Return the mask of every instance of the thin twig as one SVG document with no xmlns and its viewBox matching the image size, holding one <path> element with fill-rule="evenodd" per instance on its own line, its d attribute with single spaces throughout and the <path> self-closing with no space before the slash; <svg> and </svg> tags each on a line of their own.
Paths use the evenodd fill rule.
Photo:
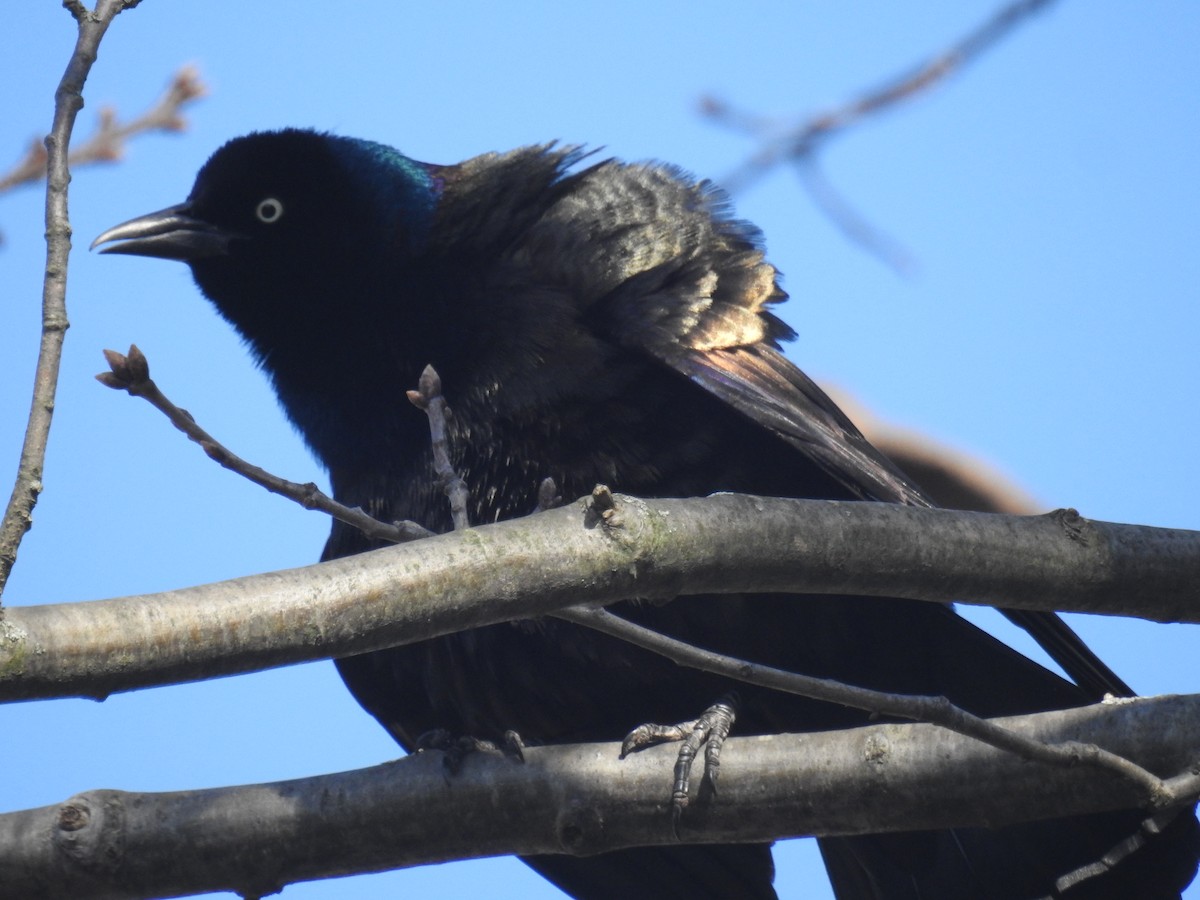
<svg viewBox="0 0 1200 900">
<path fill-rule="evenodd" d="M 783 161 L 795 162 L 810 195 L 837 226 L 852 240 L 902 273 L 910 267 L 909 255 L 892 239 L 874 227 L 812 169 L 823 143 L 866 118 L 890 110 L 946 82 L 1033 15 L 1044 10 L 1054 0 L 1016 0 L 993 14 L 989 19 L 941 53 L 842 104 L 808 117 L 783 131 L 776 120 L 746 112 L 716 98 L 706 97 L 701 100 L 701 113 L 718 124 L 760 138 L 760 148 L 720 182 L 731 192 L 743 189 Z"/>
<path fill-rule="evenodd" d="M 815 153 L 794 159 L 794 167 L 806 192 L 812 201 L 850 241 L 857 244 L 882 261 L 900 275 L 909 276 L 916 272 L 917 266 L 914 255 L 896 239 L 868 221 L 827 179 L 819 165 Z"/>
<path fill-rule="evenodd" d="M 903 74 L 890 79 L 850 101 L 807 118 L 781 135 L 767 140 L 759 150 L 722 182 L 730 190 L 743 186 L 783 160 L 812 155 L 824 141 L 844 131 L 865 117 L 889 110 L 941 84 L 957 73 L 1005 36 L 1024 20 L 1048 6 L 1054 0 L 1019 0 L 998 11 L 986 22 L 946 50 Z M 762 135 L 774 125 L 771 120 L 741 111 L 715 98 L 704 98 L 701 111 L 713 120 L 749 133 Z"/>
<path fill-rule="evenodd" d="M 71 229 L 68 216 L 69 144 L 77 114 L 83 105 L 82 90 L 98 52 L 98 46 L 113 18 L 136 3 L 131 0 L 99 0 L 93 13 L 76 4 L 66 5 L 78 23 L 77 41 L 66 70 L 56 91 L 52 129 L 46 139 L 47 163 L 46 213 L 45 218 L 47 253 L 42 302 L 42 327 L 40 348 L 35 370 L 32 403 L 15 482 L 0 528 L 0 594 L 15 563 L 20 542 L 32 524 L 32 514 L 43 486 L 43 469 L 53 411 L 63 343 L 68 325 L 65 296 Z"/>
<path fill-rule="evenodd" d="M 450 503 L 454 530 L 460 530 L 470 527 L 467 509 L 469 493 L 464 480 L 454 469 L 449 457 L 447 425 L 452 413 L 443 396 L 440 376 L 432 365 L 427 365 L 419 378 L 418 389 L 407 391 L 407 396 L 412 404 L 426 413 L 429 420 L 434 467 L 438 480 Z"/>
<path fill-rule="evenodd" d="M 1176 794 L 1179 789 L 1196 790 L 1192 781 L 1166 782 L 1129 760 L 1095 746 L 1071 741 L 1049 744 L 1015 733 L 964 711 L 943 697 L 891 694 L 798 674 L 704 650 L 618 617 L 604 609 L 573 607 L 554 613 L 555 617 L 605 633 L 666 657 L 679 664 L 751 684 L 879 714 L 935 724 L 1024 758 L 1061 766 L 1083 764 L 1110 771 L 1137 785 L 1146 795 L 1148 805 L 1161 808 L 1193 798 Z"/>
<path fill-rule="evenodd" d="M 172 424 L 200 446 L 208 456 L 221 465 L 272 492 L 293 500 L 307 509 L 321 511 L 346 524 L 358 529 L 370 539 L 398 543 L 430 536 L 431 532 L 412 522 L 385 523 L 374 518 L 361 509 L 344 506 L 320 491 L 314 483 L 297 483 L 281 478 L 247 462 L 231 452 L 197 424 L 190 413 L 176 406 L 163 394 L 149 375 L 148 361 L 134 344 L 126 356 L 110 350 L 103 351 L 112 371 L 95 376 L 102 384 L 144 399 L 168 417 Z"/>
<path fill-rule="evenodd" d="M 179 112 L 187 104 L 205 95 L 207 90 L 195 66 L 188 65 L 182 67 L 175 73 L 166 90 L 145 113 L 121 125 L 114 107 L 101 107 L 95 132 L 70 152 L 69 161 L 72 167 L 119 160 L 124 156 L 126 140 L 139 134 L 155 132 L 178 132 L 186 129 L 186 121 Z M 7 172 L 0 176 L 0 194 L 21 185 L 33 183 L 45 177 L 47 169 L 47 154 L 43 138 L 31 141 L 24 157 Z"/>
</svg>

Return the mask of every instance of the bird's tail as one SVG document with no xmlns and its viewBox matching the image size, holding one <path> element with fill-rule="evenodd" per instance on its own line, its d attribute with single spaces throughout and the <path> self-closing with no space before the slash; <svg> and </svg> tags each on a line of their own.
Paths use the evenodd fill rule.
<svg viewBox="0 0 1200 900">
<path fill-rule="evenodd" d="M 838 900 L 931 900 L 935 898 L 986 898 L 990 900 L 1177 900 L 1196 872 L 1195 846 L 1200 836 L 1193 810 L 1170 811 L 1148 819 L 1138 812 L 1122 811 L 989 829 L 971 829 L 822 839 L 819 843 Z"/>
</svg>

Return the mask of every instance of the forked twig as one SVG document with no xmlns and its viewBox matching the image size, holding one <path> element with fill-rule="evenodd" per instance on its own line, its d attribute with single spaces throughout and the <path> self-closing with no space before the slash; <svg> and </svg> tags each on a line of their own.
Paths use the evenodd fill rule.
<svg viewBox="0 0 1200 900">
<path fill-rule="evenodd" d="M 71 150 L 68 161 L 72 167 L 119 160 L 123 157 L 127 140 L 139 134 L 155 132 L 177 132 L 186 129 L 186 121 L 181 114 L 181 108 L 208 93 L 196 67 L 187 64 L 175 73 L 163 94 L 143 114 L 124 124 L 120 123 L 115 109 L 110 106 L 101 107 L 96 128 L 90 137 Z M 0 176 L 0 193 L 43 179 L 47 170 L 47 154 L 44 138 L 31 140 L 24 156 L 7 172 Z"/>
<path fill-rule="evenodd" d="M 173 425 L 201 447 L 208 456 L 221 465 L 272 492 L 293 500 L 308 509 L 321 511 L 346 524 L 357 528 L 370 539 L 397 543 L 429 536 L 433 533 L 413 522 L 385 523 L 372 517 L 360 508 L 351 508 L 339 503 L 320 491 L 314 483 L 297 483 L 281 478 L 247 462 L 231 452 L 196 423 L 190 413 L 174 405 L 159 389 L 149 375 L 148 362 L 136 345 L 132 345 L 126 355 L 110 350 L 103 351 L 111 370 L 95 376 L 102 384 L 144 399 L 167 416 Z"/>
<path fill-rule="evenodd" d="M 944 83 L 1013 31 L 1020 24 L 1048 6 L 1055 0 L 1019 0 L 1008 4 L 948 48 L 905 72 L 886 80 L 845 103 L 807 117 L 786 129 L 776 120 L 741 110 L 713 96 L 702 98 L 701 113 L 716 122 L 760 139 L 760 148 L 720 181 L 731 192 L 741 190 L 784 161 L 793 163 L 810 197 L 847 237 L 900 272 L 909 271 L 913 265 L 912 257 L 899 243 L 868 222 L 821 174 L 817 162 L 819 151 L 830 138 L 843 133 L 867 117 L 894 109 Z"/>
</svg>

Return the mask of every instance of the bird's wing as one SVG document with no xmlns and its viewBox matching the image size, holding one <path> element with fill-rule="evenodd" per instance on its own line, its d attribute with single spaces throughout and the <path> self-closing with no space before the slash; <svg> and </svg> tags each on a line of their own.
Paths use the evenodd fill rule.
<svg viewBox="0 0 1200 900">
<path fill-rule="evenodd" d="M 675 169 L 602 163 L 582 175 L 583 187 L 570 195 L 576 204 L 570 215 L 588 219 L 587 209 L 606 208 L 611 197 L 620 197 L 626 218 L 610 235 L 589 230 L 587 244 L 596 260 L 605 260 L 605 266 L 583 266 L 596 276 L 588 286 L 602 295 L 593 308 L 605 322 L 600 327 L 626 346 L 636 346 L 799 450 L 858 498 L 919 506 L 934 506 L 927 495 L 867 440 L 824 391 L 779 352 L 779 343 L 795 336 L 769 309 L 787 296 L 778 284 L 778 273 L 763 255 L 761 235 L 752 224 L 732 218 L 727 196 L 712 184 L 685 180 Z M 1133 696 L 1133 691 L 1053 612 L 1001 610 L 1012 622 L 1028 632 L 1073 680 L 1098 700 L 1106 694 Z M 627 260 L 613 272 L 612 259 Z M 664 221 L 683 226 L 664 229 Z"/>
<path fill-rule="evenodd" d="M 871 444 L 816 384 L 772 347 L 757 346 L 683 353 L 663 360 L 666 364 L 788 442 L 817 463 L 857 496 L 926 507 L 932 505 L 925 494 Z M 1001 612 L 1012 622 L 1029 633 L 1069 677 L 1098 701 L 1108 692 L 1118 696 L 1134 696 L 1133 690 L 1106 665 L 1058 615 L 1052 612 L 1001 608 Z"/>
<path fill-rule="evenodd" d="M 778 344 L 795 336 L 769 309 L 786 298 L 774 267 L 765 259 L 760 232 L 750 223 L 733 218 L 727 195 L 710 182 L 695 182 L 673 167 L 603 162 L 563 179 L 560 197 L 529 232 L 528 259 L 544 282 L 570 285 L 588 325 L 618 344 L 656 359 L 796 448 L 858 498 L 927 507 L 933 504 L 918 486 L 877 450 L 816 384 L 781 354 Z M 1133 694 L 1055 613 L 1002 609 L 1007 617 L 1030 634 L 1074 681 L 1098 699 L 1105 693 Z"/>
<path fill-rule="evenodd" d="M 679 353 L 659 358 L 670 367 L 801 451 L 851 492 L 862 499 L 887 501 L 927 507 L 932 505 L 923 492 L 865 438 L 830 398 L 807 376 L 773 348 L 761 345 Z"/>
</svg>

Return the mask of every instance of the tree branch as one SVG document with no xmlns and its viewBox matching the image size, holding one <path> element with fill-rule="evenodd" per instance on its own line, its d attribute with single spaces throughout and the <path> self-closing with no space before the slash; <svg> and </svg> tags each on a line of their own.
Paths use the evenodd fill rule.
<svg viewBox="0 0 1200 900">
<path fill-rule="evenodd" d="M 702 114 L 731 128 L 759 137 L 761 148 L 720 181 L 731 193 L 744 188 L 780 163 L 793 162 L 810 197 L 848 238 L 902 273 L 913 268 L 911 257 L 898 243 L 867 222 L 821 175 L 817 161 L 820 148 L 833 136 L 841 134 L 864 119 L 892 109 L 940 85 L 974 61 L 1031 16 L 1046 9 L 1054 0 L 1015 0 L 997 11 L 989 19 L 945 50 L 911 69 L 874 87 L 842 105 L 820 112 L 781 132 L 778 123 L 766 117 L 751 114 L 710 96 L 702 100 Z"/>
<path fill-rule="evenodd" d="M 404 544 L 322 564 L 169 592 L 95 602 L 11 608 L 0 624 L 0 700 L 85 696 L 261 669 L 282 664 L 380 649 L 492 623 L 541 615 L 583 602 L 599 606 L 632 597 L 685 600 L 689 594 L 774 592 L 840 594 L 966 602 L 1023 609 L 1056 609 L 1138 616 L 1155 620 L 1200 622 L 1200 532 L 1095 522 L 1068 511 L 1030 517 L 918 509 L 883 503 L 786 500 L 725 494 L 703 499 L 644 501 L 618 495 L 616 515 L 598 516 L 589 499 L 533 516 Z"/>
<path fill-rule="evenodd" d="M 120 123 L 114 108 L 107 106 L 101 108 L 96 128 L 89 138 L 70 152 L 69 162 L 72 167 L 119 160 L 124 156 L 127 140 L 139 134 L 159 131 L 176 132 L 184 130 L 187 124 L 180 112 L 185 105 L 205 95 L 207 90 L 194 66 L 182 67 L 175 73 L 166 90 L 146 112 L 125 124 Z M 31 142 L 24 157 L 6 173 L 0 175 L 0 194 L 18 186 L 35 182 L 47 175 L 47 156 L 43 138 Z"/>
<path fill-rule="evenodd" d="M 104 354 L 111 371 L 98 374 L 95 378 L 105 385 L 144 399 L 165 415 L 175 427 L 200 446 L 209 457 L 225 468 L 272 492 L 292 500 L 306 509 L 320 511 L 361 531 L 370 539 L 397 543 L 431 536 L 432 532 L 411 521 L 386 523 L 372 517 L 360 508 L 351 508 L 339 503 L 318 489 L 315 483 L 299 483 L 286 480 L 248 462 L 233 453 L 197 424 L 192 415 L 169 400 L 149 376 L 148 361 L 136 345 L 131 345 L 128 355 L 105 349 Z"/>
<path fill-rule="evenodd" d="M 891 78 L 843 104 L 808 117 L 779 136 L 765 142 L 761 149 L 721 182 L 730 190 L 739 189 L 783 160 L 811 158 L 825 141 L 845 131 L 863 119 L 894 108 L 940 85 L 974 61 L 1028 18 L 1044 10 L 1054 0 L 1017 0 L 1002 8 L 981 25 L 945 50 L 906 72 Z M 771 119 L 746 113 L 709 96 L 702 103 L 702 112 L 713 120 L 753 135 L 764 136 L 779 127 Z"/>
<path fill-rule="evenodd" d="M 604 610 L 575 607 L 554 613 L 555 617 L 596 630 L 661 655 L 683 665 L 743 682 L 886 716 L 933 724 L 1024 758 L 1058 766 L 1082 765 L 1107 771 L 1128 780 L 1160 806 L 1176 801 L 1162 780 L 1128 760 L 1095 746 L 1069 742 L 1062 744 L 1048 744 L 1013 733 L 959 707 L 942 696 L 923 696 L 889 693 L 779 669 L 705 650 L 626 620 Z"/>
<path fill-rule="evenodd" d="M 419 377 L 418 389 L 406 391 L 407 398 L 414 406 L 426 413 L 429 422 L 435 474 L 449 502 L 454 530 L 461 530 L 470 527 L 467 506 L 469 499 L 469 492 L 463 479 L 454 469 L 450 459 L 448 435 L 448 422 L 452 413 L 442 393 L 442 382 L 436 370 L 431 364 L 426 366 Z"/>
<path fill-rule="evenodd" d="M 83 106 L 82 90 L 108 26 L 121 11 L 136 4 L 136 0 L 99 0 L 93 14 L 77 3 L 66 4 L 78 22 L 77 41 L 66 70 L 56 91 L 53 125 L 46 139 L 47 186 L 45 214 L 47 253 L 42 302 L 42 329 L 40 347 L 35 370 L 32 402 L 15 482 L 0 528 L 0 595 L 15 562 L 19 545 L 32 524 L 32 513 L 43 486 L 43 469 L 52 418 L 63 343 L 69 323 L 65 303 L 67 269 L 71 232 L 68 213 L 69 145 L 77 113 Z"/>
<path fill-rule="evenodd" d="M 675 843 L 664 787 L 674 761 L 674 748 L 657 747 L 620 762 L 616 743 L 528 748 L 524 765 L 490 753 L 469 756 L 460 774 L 448 779 L 437 751 L 358 771 L 262 785 L 160 794 L 90 791 L 56 806 L 0 815 L 0 875 L 7 890 L 20 897 L 144 897 L 229 889 L 260 897 L 290 882 L 470 857 L 517 853 L 589 854 L 626 847 Z M 1147 804 L 1145 795 L 1126 781 L 1090 770 L 1051 768 L 1023 760 L 930 725 L 884 725 L 830 733 L 731 738 L 724 749 L 720 794 L 695 796 L 680 824 L 680 836 L 687 844 L 756 841 L 807 834 L 838 835 L 1004 824 Z M 1200 695 L 1135 700 L 994 721 L 1033 740 L 1098 742 L 1156 772 L 1178 771 L 1192 763 L 1200 740 Z"/>
</svg>

